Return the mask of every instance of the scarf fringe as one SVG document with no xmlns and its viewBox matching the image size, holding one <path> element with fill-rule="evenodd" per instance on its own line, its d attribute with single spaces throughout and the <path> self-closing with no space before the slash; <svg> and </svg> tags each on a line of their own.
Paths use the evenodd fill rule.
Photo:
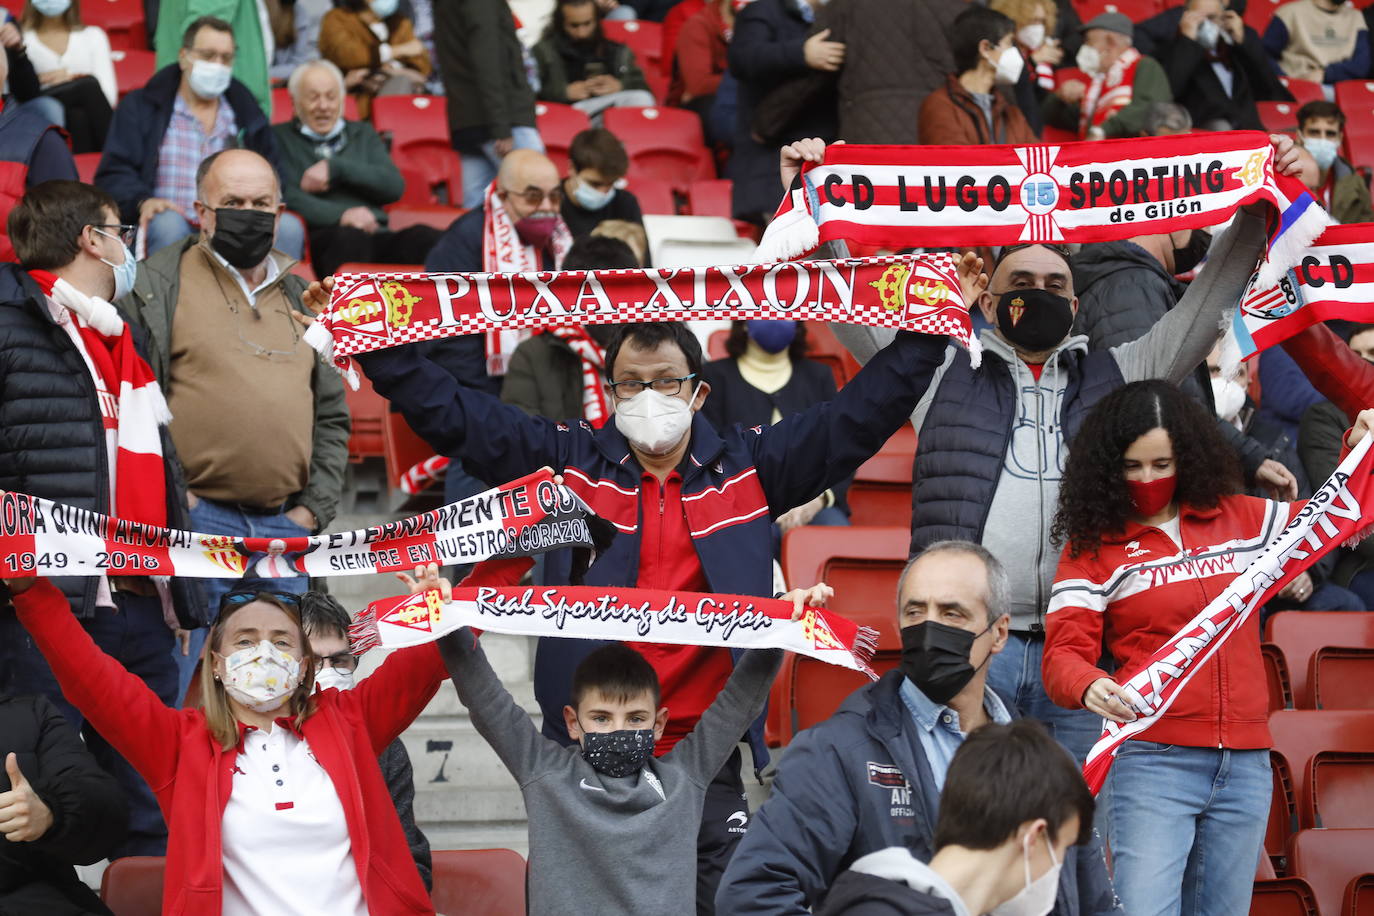
<svg viewBox="0 0 1374 916">
<path fill-rule="evenodd" d="M 334 358 L 334 341 L 330 330 L 324 321 L 324 317 L 320 316 L 307 328 L 302 339 L 310 346 L 324 359 L 332 362 Z"/>
<path fill-rule="evenodd" d="M 1334 221 L 1328 213 L 1308 196 L 1310 203 L 1298 218 L 1272 242 L 1267 257 L 1261 264 L 1258 271 L 1257 286 L 1266 289 L 1279 283 L 1290 268 L 1298 264 L 1311 246 Z"/>
<path fill-rule="evenodd" d="M 1374 523 L 1371 524 L 1355 532 L 1343 542 L 1341 546 L 1348 549 L 1353 549 L 1374 533 Z"/>
<path fill-rule="evenodd" d="M 765 230 L 753 257 L 754 263 L 769 263 L 794 260 L 815 249 L 819 244 L 819 225 L 807 207 L 805 191 L 801 188 L 792 191 L 785 199 L 774 219 Z"/>
<path fill-rule="evenodd" d="M 377 648 L 381 645 L 375 612 L 370 605 L 356 614 L 348 629 L 348 635 L 350 646 L 350 652 L 355 655 L 361 655 L 373 648 Z"/>
</svg>

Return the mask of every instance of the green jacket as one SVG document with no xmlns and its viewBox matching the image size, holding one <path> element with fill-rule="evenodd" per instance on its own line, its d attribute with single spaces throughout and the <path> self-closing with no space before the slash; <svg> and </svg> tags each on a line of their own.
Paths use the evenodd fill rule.
<svg viewBox="0 0 1374 916">
<path fill-rule="evenodd" d="M 348 459 L 348 443 L 351 425 L 341 377 L 330 364 L 317 358 L 312 375 L 312 386 L 315 402 L 312 456 L 306 489 L 288 499 L 288 505 L 303 505 L 315 515 L 321 530 L 327 528 L 338 511 Z M 147 359 L 164 391 L 169 387 L 171 340 L 174 314 L 179 294 L 181 257 L 188 249 L 199 242 L 199 235 L 194 235 L 179 243 L 163 248 L 139 263 L 134 290 L 117 304 L 124 314 L 146 333 Z M 304 315 L 309 313 L 300 300 L 307 285 L 304 279 L 284 271 L 280 281 L 285 291 Z M 272 256 L 284 258 L 279 252 Z"/>
<path fill-rule="evenodd" d="M 501 389 L 501 401 L 518 407 L 529 414 L 555 420 L 579 419 L 583 417 L 581 360 L 566 342 L 551 334 L 537 334 L 519 344 L 513 352 Z"/>
<path fill-rule="evenodd" d="M 330 188 L 322 193 L 308 193 L 301 189 L 299 182 L 304 172 L 322 158 L 317 151 L 317 144 L 300 132 L 298 120 L 272 126 L 277 140 L 284 199 L 289 209 L 300 214 L 310 229 L 337 225 L 343 212 L 357 206 L 367 206 L 380 223 L 385 225 L 387 217 L 382 207 L 399 199 L 404 191 L 404 180 L 380 137 L 370 123 L 359 121 L 346 121 L 343 134 L 344 144 L 328 159 Z"/>
<path fill-rule="evenodd" d="M 270 121 L 271 105 L 268 65 L 256 0 L 161 0 L 155 34 L 156 66 L 161 68 L 177 61 L 186 28 L 201 16 L 214 16 L 224 20 L 232 26 L 236 47 L 233 75 L 251 91 Z"/>
<path fill-rule="evenodd" d="M 1152 102 L 1171 102 L 1173 98 L 1169 80 L 1162 66 L 1151 57 L 1142 55 L 1135 72 L 1131 102 L 1102 124 L 1106 138 L 1132 138 L 1141 136 L 1146 109 Z M 1057 127 L 1077 131 L 1081 106 L 1068 104 L 1051 92 L 1042 103 L 1042 111 L 1047 122 Z"/>
<path fill-rule="evenodd" d="M 1371 196 L 1369 186 L 1363 175 L 1356 171 L 1345 159 L 1337 158 L 1332 167 L 1335 178 L 1332 193 L 1330 214 L 1337 222 L 1344 224 L 1374 222 L 1374 208 L 1371 204 Z"/>
<path fill-rule="evenodd" d="M 569 105 L 567 90 L 570 80 L 561 46 L 565 43 L 558 35 L 551 35 L 544 38 L 532 48 L 532 54 L 538 67 L 540 82 L 538 97 L 543 100 Z M 620 79 L 623 90 L 648 90 L 647 82 L 630 48 L 622 43 L 604 40 L 605 50 L 604 58 L 607 65 L 607 74 Z"/>
</svg>

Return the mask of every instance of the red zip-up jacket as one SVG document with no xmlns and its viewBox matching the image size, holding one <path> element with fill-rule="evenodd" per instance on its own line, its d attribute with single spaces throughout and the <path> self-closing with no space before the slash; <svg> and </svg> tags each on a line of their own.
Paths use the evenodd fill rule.
<svg viewBox="0 0 1374 916">
<path fill-rule="evenodd" d="M 231 790 L 237 749 L 224 752 L 209 730 L 202 710 L 167 708 L 145 684 L 98 648 L 74 616 L 64 595 L 47 580 L 13 598 L 17 615 L 44 655 L 67 698 L 150 784 L 169 827 L 169 839 L 163 894 L 163 915 L 221 913 L 223 874 L 220 824 Z M 415 719 L 448 675 L 436 646 L 430 643 L 392 653 L 378 670 L 350 691 L 324 690 L 316 695 L 317 710 L 299 730 L 339 793 L 352 845 L 352 852 L 367 909 L 373 914 L 435 914 L 434 906 L 421 882 L 376 757 Z M 288 873 L 292 865 L 287 858 L 279 866 Z"/>
<path fill-rule="evenodd" d="M 1069 709 L 1083 708 L 1082 696 L 1092 682 L 1104 676 L 1122 684 L 1144 667 L 1151 655 L 1229 585 L 1283 529 L 1303 505 L 1232 494 L 1222 498 L 1215 509 L 1180 508 L 1181 549 L 1161 529 L 1129 522 L 1124 532 L 1104 537 L 1098 551 L 1072 558 L 1066 550 L 1061 559 L 1046 616 L 1046 642 L 1041 666 L 1045 691 L 1056 704 Z M 1138 736 L 1143 740 L 1194 747 L 1257 749 L 1272 746 L 1268 725 L 1268 696 L 1261 654 L 1259 618 L 1254 613 L 1191 678 L 1162 719 Z M 1115 677 L 1097 667 L 1104 646 L 1119 667 Z"/>
</svg>

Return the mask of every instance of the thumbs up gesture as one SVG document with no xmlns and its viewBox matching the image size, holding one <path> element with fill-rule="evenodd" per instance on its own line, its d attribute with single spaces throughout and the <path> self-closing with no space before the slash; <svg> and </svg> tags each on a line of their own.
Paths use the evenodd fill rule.
<svg viewBox="0 0 1374 916">
<path fill-rule="evenodd" d="M 0 794 L 0 832 L 8 842 L 32 842 L 42 837 L 52 825 L 53 817 L 50 809 L 35 792 L 19 768 L 16 754 L 10 752 L 6 758 L 5 765 L 11 784 L 11 791 Z"/>
</svg>

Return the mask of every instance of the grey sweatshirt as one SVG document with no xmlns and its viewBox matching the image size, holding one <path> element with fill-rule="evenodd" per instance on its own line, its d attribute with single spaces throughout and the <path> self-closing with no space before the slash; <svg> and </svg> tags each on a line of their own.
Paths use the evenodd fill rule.
<svg viewBox="0 0 1374 916">
<path fill-rule="evenodd" d="M 618 778 L 601 775 L 586 762 L 577 746 L 565 747 L 542 736 L 496 677 L 471 631 L 465 628 L 438 641 L 443 659 L 475 727 L 496 752 L 521 787 L 529 822 L 528 912 L 533 916 L 607 915 L 636 913 L 695 916 L 697 838 L 706 788 L 763 707 L 782 659 L 782 650 L 760 649 L 744 653 L 727 683 L 690 734 L 636 775 Z"/>
<path fill-rule="evenodd" d="M 1003 468 L 985 526 L 982 544 L 1005 565 L 1011 581 L 1011 628 L 1023 631 L 1042 621 L 1060 555 L 1049 539 L 1067 452 L 1059 420 L 1068 378 L 1061 366 L 1063 354 L 1087 350 L 1086 336 L 1068 336 L 1046 361 L 1039 382 L 997 331 L 989 329 L 982 332 L 983 358 L 1004 361 L 1018 386 L 1018 410 Z M 1160 378 L 1178 385 L 1202 362 L 1222 333 L 1241 297 L 1267 242 L 1265 217 L 1242 208 L 1229 228 L 1213 240 L 1206 265 L 1177 305 L 1140 338 L 1110 349 L 1126 382 Z M 894 330 L 832 324 L 835 334 L 862 365 L 895 336 Z M 937 371 L 911 418 L 919 434 L 953 356 L 953 343 L 944 363 Z"/>
</svg>

